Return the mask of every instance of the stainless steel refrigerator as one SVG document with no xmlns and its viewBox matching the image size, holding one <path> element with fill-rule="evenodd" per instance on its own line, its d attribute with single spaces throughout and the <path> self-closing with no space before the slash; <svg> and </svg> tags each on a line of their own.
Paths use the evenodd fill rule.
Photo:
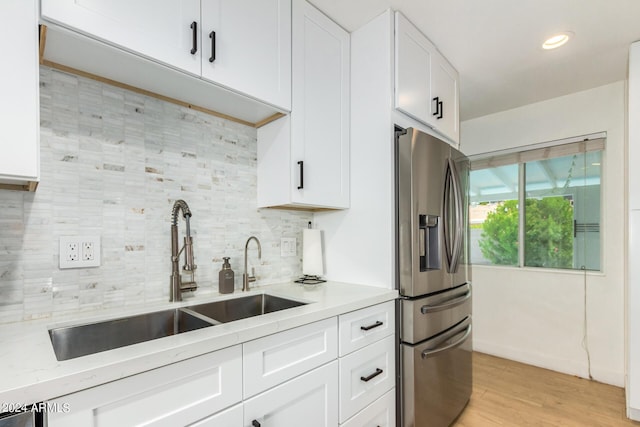
<svg viewBox="0 0 640 427">
<path fill-rule="evenodd" d="M 395 145 L 396 189 L 396 283 L 401 296 L 398 302 L 398 388 L 398 427 L 416 427 L 449 426 L 464 409 L 470 398 L 472 383 L 471 339 L 472 335 L 471 298 L 471 270 L 468 261 L 468 193 L 469 161 L 463 154 L 437 138 L 411 128 L 405 130 L 397 128 Z"/>
</svg>

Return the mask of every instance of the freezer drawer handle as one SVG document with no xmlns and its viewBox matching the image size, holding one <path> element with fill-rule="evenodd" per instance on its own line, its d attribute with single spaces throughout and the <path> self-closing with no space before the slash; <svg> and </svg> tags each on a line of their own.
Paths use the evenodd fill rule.
<svg viewBox="0 0 640 427">
<path fill-rule="evenodd" d="M 364 331 L 368 331 L 372 329 L 376 328 L 383 325 L 384 323 L 381 321 L 377 321 L 373 324 L 368 326 L 361 326 L 360 329 Z"/>
<path fill-rule="evenodd" d="M 464 341 L 468 338 L 471 333 L 472 327 L 470 323 L 466 329 L 465 333 L 460 339 L 453 343 L 443 347 L 431 350 L 425 350 L 421 353 L 422 359 L 433 357 L 439 354 L 455 348 L 459 346 L 464 343 Z"/>
<path fill-rule="evenodd" d="M 431 305 L 425 305 L 421 307 L 421 313 L 426 314 L 439 311 L 446 310 L 454 307 L 460 305 L 466 301 L 471 297 L 471 291 L 467 290 L 465 294 L 460 297 L 449 300 L 443 304 Z"/>
<path fill-rule="evenodd" d="M 376 371 L 370 375 L 366 377 L 363 376 L 359 378 L 363 381 L 366 382 L 367 382 L 371 380 L 384 372 L 382 369 L 376 368 Z"/>
</svg>

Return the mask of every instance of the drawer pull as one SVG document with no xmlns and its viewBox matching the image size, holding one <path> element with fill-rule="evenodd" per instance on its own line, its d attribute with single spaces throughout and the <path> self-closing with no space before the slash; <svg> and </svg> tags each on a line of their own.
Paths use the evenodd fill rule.
<svg viewBox="0 0 640 427">
<path fill-rule="evenodd" d="M 253 420 L 252 422 L 252 426 L 255 427 L 261 427 L 261 425 L 257 420 Z"/>
<path fill-rule="evenodd" d="M 367 382 L 371 380 L 377 376 L 383 373 L 383 370 L 378 368 L 376 368 L 376 371 L 372 374 L 366 377 L 361 377 L 360 379 L 365 382 Z"/>
<path fill-rule="evenodd" d="M 368 326 L 361 326 L 360 329 L 364 331 L 368 331 L 375 328 L 383 325 L 383 322 L 381 321 L 377 321 L 373 324 Z"/>
</svg>

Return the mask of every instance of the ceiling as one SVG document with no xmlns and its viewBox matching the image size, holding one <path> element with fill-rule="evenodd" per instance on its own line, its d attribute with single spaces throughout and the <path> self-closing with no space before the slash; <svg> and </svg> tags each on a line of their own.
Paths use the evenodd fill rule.
<svg viewBox="0 0 640 427">
<path fill-rule="evenodd" d="M 626 79 L 629 43 L 640 39 L 640 0 L 309 0 L 317 7 L 350 32 L 359 28 L 388 8 L 401 11 L 434 43 L 460 73 L 460 119 L 466 120 Z M 576 33 L 571 42 L 556 50 L 546 51 L 541 48 L 542 41 L 555 33 L 568 30 Z"/>
</svg>

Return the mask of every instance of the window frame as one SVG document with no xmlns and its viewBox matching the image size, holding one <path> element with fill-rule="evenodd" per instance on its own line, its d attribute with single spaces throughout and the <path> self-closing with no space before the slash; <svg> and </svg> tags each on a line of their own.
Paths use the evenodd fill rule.
<svg viewBox="0 0 640 427">
<path fill-rule="evenodd" d="M 603 246 L 604 240 L 602 230 L 604 229 L 605 217 L 603 213 L 604 200 L 603 193 L 603 180 L 605 173 L 605 164 L 606 132 L 530 145 L 506 150 L 502 150 L 469 156 L 471 166 L 469 171 L 494 168 L 507 165 L 518 165 L 517 197 L 518 203 L 518 264 L 495 264 L 490 262 L 486 264 L 472 264 L 469 256 L 470 264 L 477 266 L 500 267 L 523 269 L 546 270 L 569 272 L 580 272 L 603 273 Z M 525 264 L 526 212 L 526 164 L 544 159 L 564 157 L 574 154 L 585 154 L 593 151 L 601 151 L 600 178 L 599 190 L 600 194 L 599 238 L 598 242 L 600 247 L 598 269 L 589 269 L 584 266 L 568 268 L 529 266 Z"/>
</svg>

